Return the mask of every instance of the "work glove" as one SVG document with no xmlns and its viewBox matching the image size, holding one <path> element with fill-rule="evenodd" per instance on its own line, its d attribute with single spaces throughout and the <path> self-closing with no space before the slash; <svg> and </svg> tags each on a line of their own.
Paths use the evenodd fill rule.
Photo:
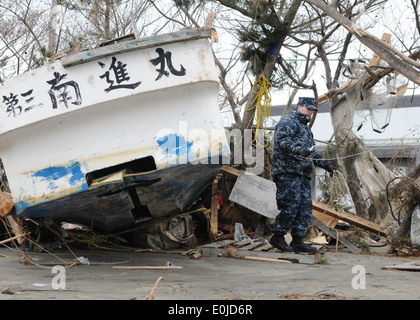
<svg viewBox="0 0 420 320">
<path fill-rule="evenodd" d="M 326 167 L 325 170 L 329 172 L 331 177 L 334 175 L 334 171 L 337 170 L 336 168 L 329 163 Z"/>
<path fill-rule="evenodd" d="M 298 150 L 298 155 L 303 156 L 301 157 L 306 157 L 310 156 L 312 152 L 307 148 L 303 148 L 303 147 Z"/>
</svg>

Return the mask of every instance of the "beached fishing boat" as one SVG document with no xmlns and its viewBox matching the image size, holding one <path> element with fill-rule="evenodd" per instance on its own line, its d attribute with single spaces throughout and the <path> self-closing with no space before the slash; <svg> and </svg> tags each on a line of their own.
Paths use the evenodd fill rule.
<svg viewBox="0 0 420 320">
<path fill-rule="evenodd" d="M 213 178 L 214 172 L 229 158 L 229 149 L 218 105 L 219 82 L 209 39 L 211 33 L 210 29 L 186 29 L 178 32 L 142 39 L 130 39 L 116 40 L 94 49 L 82 51 L 50 61 L 47 65 L 6 80 L 0 88 L 0 156 L 3 162 L 16 212 L 21 217 L 50 218 L 54 220 L 83 224 L 97 230 L 112 231 L 130 227 L 141 221 L 158 218 L 185 211 Z"/>
</svg>

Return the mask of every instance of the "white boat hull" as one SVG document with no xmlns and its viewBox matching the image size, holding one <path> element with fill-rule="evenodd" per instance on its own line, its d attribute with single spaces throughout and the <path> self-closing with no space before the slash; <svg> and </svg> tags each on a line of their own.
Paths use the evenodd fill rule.
<svg viewBox="0 0 420 320">
<path fill-rule="evenodd" d="M 66 65 L 65 59 L 11 79 L 0 90 L 4 98 L 0 118 L 0 151 L 17 213 L 26 216 L 48 217 L 71 222 L 92 221 L 92 216 L 100 217 L 100 229 L 122 228 L 136 222 L 139 218 L 158 217 L 184 210 L 203 189 L 217 167 L 229 157 L 229 149 L 218 107 L 219 84 L 210 45 L 207 39 L 200 38 L 156 45 L 151 47 L 109 52 L 104 55 L 92 53 L 95 57 L 81 64 Z M 159 196 L 159 189 L 166 193 L 165 197 Z M 108 197 L 102 204 L 94 201 Z M 116 71 L 120 62 L 120 79 Z M 18 101 L 14 106 L 11 102 L 13 97 Z M 164 59 L 162 53 L 172 53 Z M 111 177 L 118 172 L 122 172 L 121 176 Z M 100 208 L 108 207 L 102 215 Z"/>
</svg>

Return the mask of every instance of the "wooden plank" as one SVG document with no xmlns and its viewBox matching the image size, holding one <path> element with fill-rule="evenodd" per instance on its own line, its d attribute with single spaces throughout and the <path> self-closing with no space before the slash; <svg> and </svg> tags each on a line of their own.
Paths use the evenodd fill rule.
<svg viewBox="0 0 420 320">
<path fill-rule="evenodd" d="M 211 206 L 210 227 L 210 237 L 213 241 L 217 239 L 218 229 L 218 196 L 219 194 L 217 190 L 218 181 L 218 177 L 213 182 L 212 187 Z"/>
<path fill-rule="evenodd" d="M 210 248 L 223 248 L 236 242 L 236 241 L 232 239 L 230 239 L 226 240 L 213 242 L 210 243 L 205 245 L 205 247 Z"/>
<path fill-rule="evenodd" d="M 238 247 L 235 252 L 239 257 L 244 255 L 248 256 L 257 257 L 288 260 L 295 263 L 314 264 L 316 259 L 315 255 L 307 254 L 286 253 L 282 253 L 270 245 L 266 245 L 268 249 L 273 249 L 272 251 L 248 250 L 244 250 L 243 247 Z M 210 244 L 208 245 L 203 245 L 202 248 L 204 256 L 216 257 L 221 255 L 232 254 L 227 250 L 226 246 L 221 247 L 221 246 L 216 247 Z"/>
<path fill-rule="evenodd" d="M 397 265 L 386 266 L 381 268 L 381 269 L 388 270 L 397 270 L 416 271 L 420 271 L 420 263 L 416 262 L 411 262 L 413 263 L 408 263 Z"/>
<path fill-rule="evenodd" d="M 313 209 L 312 214 L 313 216 L 322 222 L 327 226 L 330 228 L 335 228 L 335 227 L 339 220 L 338 219 L 327 215 L 322 212 L 318 211 L 315 209 Z"/>
<path fill-rule="evenodd" d="M 255 261 L 271 262 L 280 263 L 293 263 L 292 261 L 280 259 L 270 258 L 259 257 L 249 256 L 240 256 L 239 258 L 241 259 Z"/>
<path fill-rule="evenodd" d="M 0 217 L 5 217 L 11 213 L 14 206 L 11 194 L 6 192 L 0 192 Z"/>
<path fill-rule="evenodd" d="M 288 253 L 278 251 L 277 249 L 273 248 L 275 250 L 269 251 L 254 251 L 244 250 L 240 247 L 236 252 L 239 256 L 244 255 L 256 257 L 279 259 L 287 260 L 291 261 L 295 263 L 314 264 L 315 262 L 315 258 L 313 254 Z"/>
<path fill-rule="evenodd" d="M 237 179 L 239 176 L 243 171 L 230 167 L 226 165 L 223 165 L 220 169 L 220 173 L 222 173 L 226 175 L 231 178 Z"/>
<path fill-rule="evenodd" d="M 245 246 L 241 247 L 241 249 L 246 250 L 252 250 L 264 244 L 261 242 L 255 242 L 250 244 L 249 244 Z"/>
<path fill-rule="evenodd" d="M 180 266 L 114 266 L 111 268 L 116 269 L 181 269 L 184 267 Z"/>
<path fill-rule="evenodd" d="M 350 242 L 346 240 L 341 237 L 337 236 L 337 231 L 327 226 L 322 222 L 313 216 L 310 221 L 315 224 L 316 228 L 317 227 L 325 233 L 331 236 L 335 239 L 336 239 L 344 245 L 353 253 L 359 253 L 362 251 L 361 250 Z"/>
<path fill-rule="evenodd" d="M 383 236 L 387 236 L 386 228 L 362 218 L 355 215 L 336 210 L 336 209 L 330 206 L 317 201 L 313 201 L 313 208 L 318 211 L 325 214 L 338 219 L 359 227 L 369 231 L 376 234 Z"/>
<path fill-rule="evenodd" d="M 263 245 L 252 250 L 255 251 L 267 251 L 273 248 L 275 248 L 270 244 L 269 243 L 264 245 Z"/>
<path fill-rule="evenodd" d="M 239 241 L 231 244 L 231 245 L 239 248 L 242 247 L 247 247 L 250 243 L 250 241 L 246 240 L 242 240 L 244 241 Z"/>
<path fill-rule="evenodd" d="M 276 187 L 275 183 L 267 179 L 257 176 L 249 174 L 240 174 L 229 196 L 229 200 L 265 217 L 275 219 L 279 211 L 277 207 L 276 198 Z"/>
<path fill-rule="evenodd" d="M 229 221 L 230 221 L 231 225 L 227 226 L 225 226 L 225 230 L 229 230 L 230 232 L 234 232 L 235 227 L 233 222 L 237 222 L 243 224 L 243 225 L 248 223 L 248 221 L 244 216 L 242 212 L 239 209 L 233 202 L 229 201 L 223 205 L 221 212 L 221 216 Z"/>
</svg>

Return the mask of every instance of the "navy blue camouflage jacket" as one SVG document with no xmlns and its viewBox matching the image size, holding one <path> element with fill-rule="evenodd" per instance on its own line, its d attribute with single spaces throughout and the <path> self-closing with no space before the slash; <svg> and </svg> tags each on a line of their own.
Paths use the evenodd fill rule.
<svg viewBox="0 0 420 320">
<path fill-rule="evenodd" d="M 311 155 L 306 158 L 303 157 L 298 154 L 299 149 L 303 147 L 310 149 L 315 146 L 312 132 L 308 125 L 309 121 L 304 114 L 301 114 L 297 109 L 293 109 L 292 112 L 278 123 L 275 128 L 273 159 L 273 172 L 274 176 L 280 174 L 291 174 L 300 175 L 310 179 L 314 165 L 325 169 L 329 166 L 329 161 L 324 159 L 322 156 L 313 149 Z"/>
</svg>

